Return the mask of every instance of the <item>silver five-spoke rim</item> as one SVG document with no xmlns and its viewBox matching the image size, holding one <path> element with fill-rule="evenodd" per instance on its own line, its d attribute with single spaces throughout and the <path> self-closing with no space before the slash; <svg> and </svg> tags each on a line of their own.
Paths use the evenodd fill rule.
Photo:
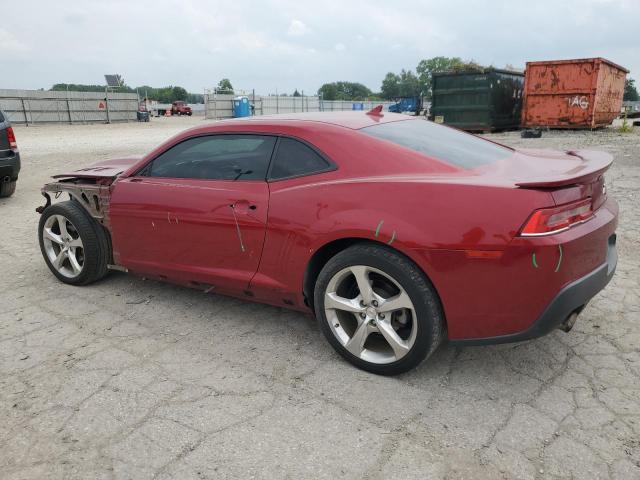
<svg viewBox="0 0 640 480">
<path fill-rule="evenodd" d="M 417 333 L 417 325 L 415 309 L 409 295 L 397 281 L 387 274 L 373 267 L 359 265 L 348 267 L 336 273 L 329 282 L 324 297 L 324 305 L 326 318 L 334 335 L 351 354 L 365 361 L 380 364 L 392 363 L 401 359 L 412 349 Z"/>
<path fill-rule="evenodd" d="M 42 233 L 45 252 L 52 266 L 62 275 L 69 278 L 74 278 L 81 274 L 84 264 L 84 248 L 79 233 L 71 221 L 62 215 L 51 215 L 45 222 Z"/>
</svg>

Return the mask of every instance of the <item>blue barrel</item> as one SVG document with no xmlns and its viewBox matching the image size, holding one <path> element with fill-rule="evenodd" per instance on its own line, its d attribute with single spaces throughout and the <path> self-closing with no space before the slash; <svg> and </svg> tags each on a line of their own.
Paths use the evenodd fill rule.
<svg viewBox="0 0 640 480">
<path fill-rule="evenodd" d="M 362 103 L 352 103 L 352 110 L 357 111 L 355 110 L 359 111 L 364 110 L 364 104 Z"/>
<path fill-rule="evenodd" d="M 249 98 L 245 96 L 238 96 L 233 99 L 233 116 L 237 118 L 240 117 L 247 117 L 251 115 L 251 110 L 250 105 Z"/>
</svg>

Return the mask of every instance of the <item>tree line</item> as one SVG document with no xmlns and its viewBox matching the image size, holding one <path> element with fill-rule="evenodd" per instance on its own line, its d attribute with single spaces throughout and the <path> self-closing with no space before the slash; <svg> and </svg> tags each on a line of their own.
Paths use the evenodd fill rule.
<svg viewBox="0 0 640 480">
<path fill-rule="evenodd" d="M 204 103 L 204 94 L 190 93 L 182 87 L 178 86 L 170 86 L 157 88 L 146 85 L 135 87 L 125 85 L 114 90 L 123 93 L 138 93 L 141 99 L 146 97 L 150 100 L 155 100 L 161 103 L 170 103 L 180 100 L 190 103 Z M 105 90 L 106 85 L 97 85 L 75 84 L 57 83 L 49 91 L 64 91 L 99 92 Z"/>
<path fill-rule="evenodd" d="M 402 97 L 417 96 L 431 98 L 431 82 L 433 73 L 448 71 L 461 71 L 468 70 L 481 71 L 485 68 L 473 61 L 464 61 L 458 57 L 446 57 L 440 56 L 421 60 L 416 67 L 416 71 L 402 69 L 399 73 L 388 72 L 382 82 L 379 92 L 373 92 L 362 83 L 342 81 L 326 83 L 319 88 L 318 93 L 324 100 L 375 100 L 379 99 L 392 100 Z"/>
</svg>

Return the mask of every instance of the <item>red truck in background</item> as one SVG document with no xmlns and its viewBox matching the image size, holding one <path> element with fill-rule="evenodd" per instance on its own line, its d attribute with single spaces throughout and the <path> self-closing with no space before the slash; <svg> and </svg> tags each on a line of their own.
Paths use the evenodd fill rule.
<svg viewBox="0 0 640 480">
<path fill-rule="evenodd" d="M 175 101 L 172 103 L 171 110 L 171 115 L 186 115 L 190 116 L 192 115 L 192 111 L 191 107 L 186 104 L 186 102 L 182 101 Z"/>
</svg>

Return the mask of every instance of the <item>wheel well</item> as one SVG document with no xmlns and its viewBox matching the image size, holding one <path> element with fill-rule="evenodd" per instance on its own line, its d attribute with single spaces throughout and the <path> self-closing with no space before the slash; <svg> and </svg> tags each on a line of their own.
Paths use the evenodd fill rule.
<svg viewBox="0 0 640 480">
<path fill-rule="evenodd" d="M 361 238 L 342 238 L 326 244 L 316 251 L 309 261 L 306 268 L 303 283 L 303 293 L 306 304 L 313 310 L 313 303 L 315 283 L 320 272 L 329 259 L 341 251 L 357 243 L 362 243 L 368 241 Z"/>
<path fill-rule="evenodd" d="M 415 264 L 415 262 L 400 251 L 383 243 L 374 240 L 354 237 L 335 240 L 326 244 L 316 251 L 309 261 L 305 273 L 303 283 L 303 294 L 306 303 L 313 311 L 314 291 L 316 280 L 325 264 L 334 256 L 338 253 L 356 244 L 364 243 L 375 244 L 392 250 L 408 258 Z M 423 269 L 416 265 L 427 279 L 427 281 L 433 285 L 428 275 Z M 437 292 L 434 285 L 434 290 Z"/>
</svg>

